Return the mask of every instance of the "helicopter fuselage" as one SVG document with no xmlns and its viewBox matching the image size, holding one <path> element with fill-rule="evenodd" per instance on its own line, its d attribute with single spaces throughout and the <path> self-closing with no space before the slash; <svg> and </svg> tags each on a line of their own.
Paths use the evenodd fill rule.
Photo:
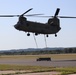
<svg viewBox="0 0 76 75">
<path fill-rule="evenodd" d="M 18 30 L 26 32 L 30 32 L 40 34 L 56 34 L 61 28 L 59 26 L 52 24 L 54 23 L 50 24 L 46 23 L 47 24 L 36 22 L 28 21 L 24 21 L 21 23 L 18 21 L 16 25 L 14 27 Z"/>
</svg>

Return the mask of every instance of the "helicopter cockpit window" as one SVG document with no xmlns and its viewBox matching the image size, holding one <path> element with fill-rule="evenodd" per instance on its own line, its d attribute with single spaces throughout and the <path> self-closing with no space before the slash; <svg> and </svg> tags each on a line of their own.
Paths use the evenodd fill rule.
<svg viewBox="0 0 76 75">
<path fill-rule="evenodd" d="M 22 16 L 19 17 L 19 22 L 20 24 L 24 24 L 26 22 L 26 18 Z"/>
</svg>

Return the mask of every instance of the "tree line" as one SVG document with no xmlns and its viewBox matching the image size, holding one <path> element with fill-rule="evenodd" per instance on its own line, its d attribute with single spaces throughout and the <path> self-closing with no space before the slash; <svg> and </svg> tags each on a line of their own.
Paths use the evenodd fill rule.
<svg viewBox="0 0 76 75">
<path fill-rule="evenodd" d="M 22 50 L 18 51 L 8 51 L 0 52 L 0 55 L 33 55 L 46 54 L 59 54 L 72 53 L 76 53 L 76 48 L 65 48 L 61 50 L 60 49 L 52 50 L 42 50 L 30 51 L 26 51 Z"/>
</svg>

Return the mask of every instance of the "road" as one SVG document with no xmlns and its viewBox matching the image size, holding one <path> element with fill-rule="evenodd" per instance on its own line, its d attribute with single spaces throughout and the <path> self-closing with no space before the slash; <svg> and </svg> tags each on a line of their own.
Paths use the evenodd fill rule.
<svg viewBox="0 0 76 75">
<path fill-rule="evenodd" d="M 56 67 L 76 67 L 76 60 L 59 60 L 45 61 L 37 61 L 32 59 L 30 60 L 24 59 L 26 60 L 22 59 L 12 59 L 8 60 L 10 59 L 7 59 L 3 60 L 5 59 L 0 59 L 0 64 L 13 64 L 17 65 L 15 64 L 19 65 L 23 65 L 36 66 L 43 66 Z"/>
</svg>

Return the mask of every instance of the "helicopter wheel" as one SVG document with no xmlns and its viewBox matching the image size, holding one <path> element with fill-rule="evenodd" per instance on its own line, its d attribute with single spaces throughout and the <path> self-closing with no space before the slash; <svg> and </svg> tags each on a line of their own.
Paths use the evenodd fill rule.
<svg viewBox="0 0 76 75">
<path fill-rule="evenodd" d="M 38 34 L 39 33 L 35 33 L 36 37 Z"/>
<path fill-rule="evenodd" d="M 57 34 L 55 34 L 55 37 L 57 37 Z"/>
<path fill-rule="evenodd" d="M 29 32 L 27 35 L 28 36 L 30 36 Z"/>
<path fill-rule="evenodd" d="M 49 37 L 47 33 L 46 37 Z"/>
</svg>

